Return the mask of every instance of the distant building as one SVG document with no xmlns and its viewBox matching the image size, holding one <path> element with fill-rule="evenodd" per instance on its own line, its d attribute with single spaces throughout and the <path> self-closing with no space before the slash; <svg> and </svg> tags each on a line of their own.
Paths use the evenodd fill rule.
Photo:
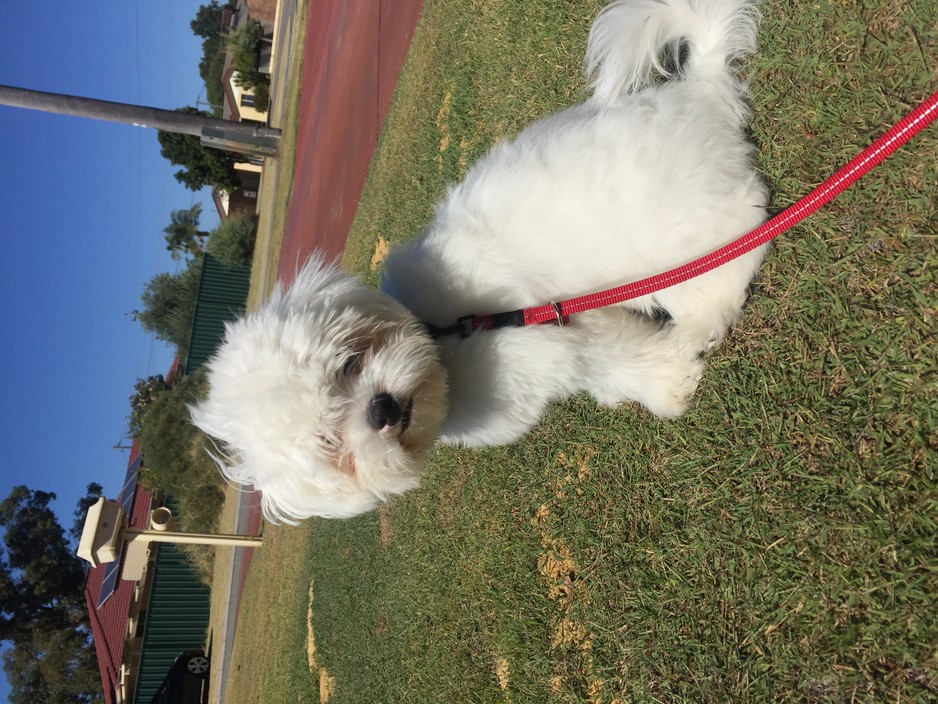
<svg viewBox="0 0 938 704">
<path fill-rule="evenodd" d="M 210 592 L 181 553 L 170 544 L 153 544 L 144 577 L 137 582 L 121 579 L 126 547 L 117 561 L 101 564 L 89 571 L 84 594 L 90 618 L 92 636 L 99 665 L 105 704 L 147 704 L 156 692 L 177 655 L 186 650 L 204 648 L 207 638 Z M 137 485 L 137 474 L 143 462 L 138 443 L 134 441 L 123 485 L 118 498 L 124 508 L 130 527 L 140 529 L 149 528 L 149 515 L 154 502 L 153 493 Z M 167 379 L 176 372 L 175 362 Z"/>
<path fill-rule="evenodd" d="M 239 187 L 232 191 L 213 189 L 213 199 L 222 222 L 234 214 L 256 215 L 257 210 L 263 159 L 246 157 L 244 161 L 234 164 L 240 183 Z M 222 118 L 232 121 L 267 124 L 268 114 L 266 110 L 258 110 L 255 104 L 255 96 L 250 89 L 239 85 L 237 81 L 238 74 L 232 66 L 232 56 L 230 50 L 226 57 L 221 80 L 224 91 L 224 101 L 222 105 Z M 223 32 L 233 35 L 249 18 L 259 20 L 268 32 L 272 31 L 276 2 L 239 0 L 235 8 L 226 7 L 223 13 Z M 261 53 L 261 71 L 269 73 L 270 44 L 268 39 L 268 45 Z"/>
<path fill-rule="evenodd" d="M 257 110 L 254 93 L 237 83 L 238 74 L 232 66 L 232 55 L 229 49 L 222 73 L 222 83 L 225 93 L 225 101 L 223 107 L 223 118 L 235 121 L 244 121 L 267 124 L 267 110 Z M 259 20 L 265 31 L 265 37 L 269 37 L 273 27 L 273 17 L 267 18 L 258 15 L 249 8 L 249 4 L 243 0 L 239 0 L 236 9 L 232 10 L 228 8 L 223 13 L 223 31 L 230 35 L 234 34 L 250 19 Z M 261 51 L 259 70 L 263 73 L 270 74 L 270 39 L 266 38 L 266 46 Z M 261 10 L 263 3 L 250 3 L 251 7 L 256 6 Z"/>
<path fill-rule="evenodd" d="M 255 97 L 249 88 L 238 85 L 237 81 L 238 73 L 230 65 L 230 54 L 226 61 L 226 66 L 223 74 L 222 81 L 225 92 L 225 102 L 223 106 L 223 117 L 232 121 L 253 122 L 267 125 L 267 111 L 258 110 L 255 106 Z"/>
<path fill-rule="evenodd" d="M 254 216 L 257 212 L 261 175 L 260 168 L 253 170 L 254 165 L 247 163 L 237 163 L 235 167 L 239 180 L 239 187 L 231 191 L 227 191 L 216 187 L 212 191 L 213 201 L 218 212 L 221 222 L 225 222 L 231 215 L 240 214 Z"/>
<path fill-rule="evenodd" d="M 273 23 L 275 18 L 276 12 L 277 0 L 241 0 L 248 6 L 249 16 L 265 23 Z"/>
</svg>

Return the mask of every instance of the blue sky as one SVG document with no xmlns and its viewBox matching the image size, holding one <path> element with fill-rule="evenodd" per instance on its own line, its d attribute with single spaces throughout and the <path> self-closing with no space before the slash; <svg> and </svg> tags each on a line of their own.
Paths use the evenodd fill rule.
<svg viewBox="0 0 938 704">
<path fill-rule="evenodd" d="M 118 494 L 128 454 L 111 448 L 125 441 L 128 398 L 136 379 L 168 370 L 173 356 L 168 347 L 144 333 L 128 314 L 137 307 L 144 285 L 156 272 L 177 270 L 165 249 L 162 231 L 174 210 L 203 202 L 202 229 L 214 228 L 218 220 L 208 194 L 188 191 L 173 179 L 174 167 L 160 155 L 154 130 L 0 106 L 0 126 L 4 155 L 0 178 L 0 226 L 3 252 L 0 258 L 0 422 L 2 445 L 0 499 L 18 484 L 58 493 L 55 508 L 65 528 L 71 527 L 75 504 L 89 482 L 99 481 L 110 498 Z M 56 0 L 5 3 L 0 32 L 0 84 L 173 109 L 206 98 L 198 70 L 202 40 L 192 34 L 189 23 L 204 0 L 98 0 L 80 3 Z M 0 699 L 7 698 L 0 682 Z"/>
</svg>

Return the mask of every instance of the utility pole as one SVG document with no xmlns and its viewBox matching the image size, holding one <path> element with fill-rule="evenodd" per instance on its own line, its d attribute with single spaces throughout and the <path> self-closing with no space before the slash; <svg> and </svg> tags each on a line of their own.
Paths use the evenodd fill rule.
<svg viewBox="0 0 938 704">
<path fill-rule="evenodd" d="M 256 123 L 237 122 L 158 108 L 148 107 L 0 85 L 0 105 L 4 105 L 54 113 L 122 123 L 169 132 L 198 136 L 206 146 L 247 154 L 271 156 L 276 154 L 280 138 L 280 130 Z"/>
</svg>

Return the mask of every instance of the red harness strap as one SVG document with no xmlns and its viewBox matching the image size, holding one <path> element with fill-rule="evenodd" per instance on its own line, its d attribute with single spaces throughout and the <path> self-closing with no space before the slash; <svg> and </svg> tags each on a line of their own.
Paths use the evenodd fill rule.
<svg viewBox="0 0 938 704">
<path fill-rule="evenodd" d="M 683 282 L 707 272 L 768 242 L 809 216 L 849 187 L 932 122 L 938 115 L 938 91 L 806 196 L 757 228 L 719 249 L 689 263 L 663 273 L 600 292 L 536 307 L 484 316 L 465 316 L 448 328 L 432 328 L 436 336 L 455 333 L 466 338 L 473 330 L 547 323 L 566 323 L 570 315 L 640 297 Z"/>
</svg>

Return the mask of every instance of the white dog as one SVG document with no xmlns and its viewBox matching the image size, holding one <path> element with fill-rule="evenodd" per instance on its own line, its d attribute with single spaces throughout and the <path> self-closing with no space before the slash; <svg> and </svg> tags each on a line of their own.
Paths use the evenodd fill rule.
<svg viewBox="0 0 938 704">
<path fill-rule="evenodd" d="M 753 251 L 701 277 L 631 302 L 573 316 L 567 325 L 542 325 L 433 337 L 462 316 L 507 311 L 580 295 L 659 273 L 711 252 L 763 222 L 768 191 L 753 167 L 753 148 L 746 138 L 745 88 L 731 62 L 754 49 L 756 12 L 750 0 L 623 0 L 606 7 L 592 26 L 585 60 L 594 91 L 589 100 L 528 127 L 515 140 L 498 144 L 447 194 L 426 234 L 388 257 L 380 294 L 313 257 L 287 292 L 278 289 L 261 310 L 228 327 L 226 340 L 211 364 L 208 400 L 192 410 L 195 423 L 226 445 L 223 469 L 230 478 L 260 488 L 267 519 L 293 522 L 313 515 L 346 517 L 371 509 L 390 496 L 417 486 L 427 450 L 437 441 L 477 447 L 513 442 L 538 422 L 548 403 L 584 391 L 608 407 L 636 400 L 662 419 L 684 412 L 702 373 L 702 353 L 720 341 L 739 314 L 765 248 Z M 656 71 L 669 80 L 652 83 Z"/>
</svg>

